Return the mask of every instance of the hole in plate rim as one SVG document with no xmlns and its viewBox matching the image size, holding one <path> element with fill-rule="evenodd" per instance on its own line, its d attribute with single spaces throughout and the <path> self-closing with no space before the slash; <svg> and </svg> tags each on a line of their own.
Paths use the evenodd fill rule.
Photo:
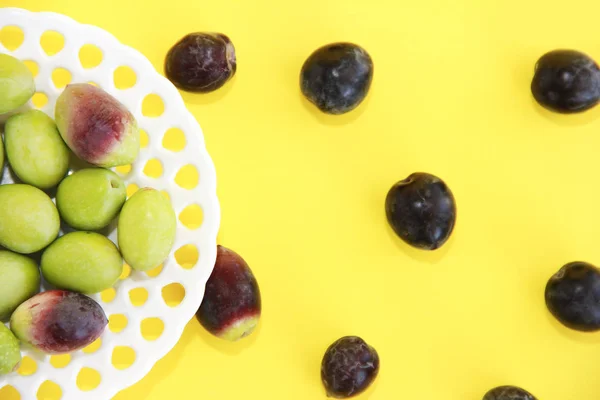
<svg viewBox="0 0 600 400">
<path fill-rule="evenodd" d="M 27 38 L 26 29 L 25 29 L 17 24 L 12 23 L 8 23 L 7 25 L 0 27 L 0 44 L 7 50 L 11 52 L 17 51 L 23 44 Z M 17 35 L 17 40 L 18 44 L 14 45 L 13 44 L 9 38 L 4 38 L 4 30 L 8 31 L 12 30 L 20 32 Z M 6 33 L 7 37 L 10 33 Z"/>
<path fill-rule="evenodd" d="M 166 305 L 170 308 L 175 308 L 181 305 L 187 296 L 187 291 L 184 284 L 180 282 L 172 282 L 165 285 L 161 288 L 161 296 L 165 305 Z M 179 295 L 181 290 L 183 290 L 181 297 Z M 167 293 L 164 292 L 167 291 Z"/>
<path fill-rule="evenodd" d="M 85 392 L 93 391 L 102 384 L 102 376 L 100 372 L 94 368 L 84 366 L 77 371 L 76 380 L 76 384 L 79 390 Z M 97 381 L 97 383 L 88 388 L 88 387 L 83 385 L 84 384 L 79 381 L 85 378 L 89 378 L 85 380 L 92 380 Z M 82 377 L 82 374 L 87 376 Z M 85 388 L 81 387 L 84 386 Z"/>
<path fill-rule="evenodd" d="M 182 268 L 188 270 L 195 268 L 197 266 L 200 259 L 200 253 L 197 245 L 193 243 L 186 243 L 177 248 L 174 252 L 174 257 L 177 264 Z M 188 259 L 194 262 L 183 262 L 188 260 Z M 187 265 L 191 265 L 188 268 Z M 191 257 L 187 258 L 189 257 L 191 253 Z"/>
<path fill-rule="evenodd" d="M 73 74 L 69 69 L 62 66 L 57 66 L 52 70 L 51 75 L 51 80 L 53 85 L 55 89 L 61 90 L 65 88 L 69 84 L 73 81 Z"/>
<path fill-rule="evenodd" d="M 151 119 L 160 117 L 164 116 L 167 111 L 167 105 L 160 94 L 155 92 L 149 92 L 143 96 L 140 105 L 140 114 L 145 118 Z"/>
<path fill-rule="evenodd" d="M 135 69 L 127 65 L 122 64 L 113 69 L 112 76 L 113 84 L 117 90 L 126 90 L 134 88 L 138 83 L 138 74 Z"/>
<path fill-rule="evenodd" d="M 24 355 L 21 360 L 18 367 L 17 372 L 21 376 L 31 376 L 35 374 L 38 370 L 38 362 L 34 359 L 28 355 Z"/>
<path fill-rule="evenodd" d="M 117 334 L 125 330 L 129 325 L 129 319 L 126 314 L 120 313 L 113 313 L 108 316 L 108 328 L 113 334 Z"/>
<path fill-rule="evenodd" d="M 57 383 L 50 379 L 46 379 L 39 385 L 36 394 L 36 398 L 40 400 L 55 400 L 62 399 L 63 395 L 62 387 Z M 52 397 L 43 396 L 45 397 L 40 397 L 40 390 L 45 391 L 52 391 Z"/>
<path fill-rule="evenodd" d="M 161 143 L 162 148 L 167 150 L 172 153 L 178 153 L 186 149 L 188 145 L 187 141 L 187 137 L 185 133 L 181 128 L 177 127 L 170 127 L 163 133 Z"/>
<path fill-rule="evenodd" d="M 150 293 L 146 288 L 142 286 L 138 286 L 133 288 L 128 291 L 128 296 L 130 304 L 135 307 L 141 307 L 147 303 L 150 297 Z"/>
<path fill-rule="evenodd" d="M 37 90 L 32 96 L 30 100 L 35 108 L 40 109 L 48 105 L 49 101 L 49 96 L 43 91 Z"/>
<path fill-rule="evenodd" d="M 67 354 L 50 355 L 49 360 L 50 365 L 54 368 L 58 369 L 62 369 L 66 367 L 71 363 L 72 359 L 72 357 L 70 353 L 65 353 Z"/>
<path fill-rule="evenodd" d="M 204 222 L 204 209 L 200 204 L 196 203 L 192 203 L 187 205 L 182 209 L 179 212 L 177 216 L 180 223 L 187 229 L 191 231 L 197 230 L 201 228 Z"/>
<path fill-rule="evenodd" d="M 142 170 L 142 173 L 146 176 L 153 179 L 157 179 L 161 178 L 164 174 L 164 167 L 163 163 L 159 158 L 153 157 L 146 161 Z"/>
<path fill-rule="evenodd" d="M 96 44 L 87 42 L 79 46 L 77 54 L 80 66 L 85 70 L 90 70 L 94 69 L 98 67 L 104 62 L 105 58 L 105 53 L 100 46 Z M 84 58 L 87 59 L 92 59 L 93 63 L 84 62 Z M 96 64 L 96 59 L 98 59 Z M 93 54 L 98 53 L 100 54 Z"/>
<path fill-rule="evenodd" d="M 38 41 L 39 46 L 43 53 L 47 56 L 51 58 L 56 56 L 63 51 L 66 46 L 67 42 L 66 36 L 59 31 L 51 28 L 47 28 L 40 35 Z M 46 44 L 51 46 L 49 50 L 53 51 L 50 54 L 43 43 L 44 40 L 50 40 L 51 42 Z M 56 51 L 54 52 L 55 44 L 59 44 L 60 48 L 56 47 Z M 48 39 L 44 39 L 44 37 L 48 37 Z M 55 41 L 57 43 L 51 43 Z M 51 37 L 54 36 L 54 38 Z"/>
<path fill-rule="evenodd" d="M 197 188 L 200 182 L 200 173 L 197 167 L 193 163 L 189 163 L 180 167 L 175 174 L 173 179 L 178 187 L 189 191 Z"/>
<path fill-rule="evenodd" d="M 137 351 L 133 347 L 126 345 L 122 345 L 118 344 L 113 347 L 111 354 L 111 365 L 116 369 L 120 371 L 126 370 L 132 367 L 136 363 L 137 359 Z M 121 357 L 125 358 L 126 362 L 122 363 L 116 362 L 114 358 L 121 358 Z M 119 365 L 123 364 L 123 367 L 119 367 Z M 129 358 L 133 358 L 133 360 L 129 360 Z"/>
<path fill-rule="evenodd" d="M 150 342 L 155 341 L 159 339 L 163 336 L 165 329 L 165 323 L 161 317 L 150 316 L 152 317 L 147 317 L 142 320 L 139 325 L 140 332 L 142 336 L 145 340 Z M 161 331 L 154 335 L 154 330 Z M 150 326 L 147 325 L 150 324 Z"/>
</svg>

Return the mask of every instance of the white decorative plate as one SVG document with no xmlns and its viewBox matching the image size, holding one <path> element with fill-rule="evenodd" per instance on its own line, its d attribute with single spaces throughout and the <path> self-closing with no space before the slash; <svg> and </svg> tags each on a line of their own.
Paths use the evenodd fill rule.
<svg viewBox="0 0 600 400">
<path fill-rule="evenodd" d="M 189 206 L 201 208 L 203 217 L 200 225 L 186 226 L 178 219 L 175 245 L 159 274 L 136 272 L 118 282 L 114 298 L 109 302 L 111 292 L 93 296 L 103 307 L 111 322 L 102 337 L 100 347 L 93 352 L 80 351 L 73 353 L 67 365 L 57 369 L 57 361 L 30 349 L 23 349 L 28 371 L 0 377 L 0 388 L 11 384 L 25 400 L 36 399 L 39 387 L 47 380 L 60 386 L 63 400 L 110 399 L 121 390 L 134 384 L 147 374 L 156 362 L 168 353 L 179 339 L 185 326 L 193 317 L 203 298 L 205 284 L 211 273 L 216 257 L 216 238 L 220 221 L 220 209 L 216 194 L 216 172 L 205 147 L 201 128 L 186 108 L 181 96 L 172 84 L 155 70 L 151 63 L 139 52 L 122 44 L 106 31 L 93 26 L 81 24 L 65 16 L 47 12 L 36 13 L 14 8 L 0 9 L 0 29 L 8 26 L 17 27 L 24 33 L 24 42 L 11 52 L 0 44 L 0 52 L 10 54 L 22 60 L 31 60 L 37 64 L 38 72 L 35 78 L 37 91 L 46 95 L 48 102 L 39 108 L 53 117 L 55 101 L 61 90 L 54 85 L 52 75 L 58 68 L 67 69 L 71 75 L 71 82 L 94 82 L 126 105 L 135 116 L 140 126 L 147 134 L 147 140 L 129 172 L 121 173 L 127 185 L 148 186 L 167 192 L 178 216 Z M 57 32 L 64 37 L 64 48 L 49 57 L 40 44 L 41 36 L 48 31 Z M 83 45 L 93 45 L 102 51 L 101 63 L 93 68 L 84 68 L 78 56 Z M 164 105 L 164 113 L 150 118 L 142 114 L 142 103 L 148 94 L 159 95 Z M 115 87 L 114 72 L 120 66 L 130 67 L 135 74 L 135 84 L 126 90 Z M 185 144 L 175 151 L 163 148 L 163 136 L 174 127 L 185 134 Z M 100 384 L 80 388 L 76 380 L 83 367 L 87 375 L 92 368 L 100 377 Z M 163 167 L 159 177 L 146 176 L 144 169 L 150 159 L 156 168 L 157 160 Z M 175 180 L 180 169 L 182 174 L 188 174 L 187 183 L 194 183 L 194 176 L 200 177 L 194 187 L 182 188 Z M 128 358 L 129 362 L 113 364 L 113 351 L 117 357 Z M 142 332 L 142 325 L 153 330 L 152 337 Z M 10 174 L 5 172 L 2 184 L 10 182 Z M 117 234 L 113 229 L 109 236 L 114 242 Z M 194 247 L 199 257 L 194 264 Z M 181 260 L 180 254 L 187 254 L 187 260 Z M 161 320 L 164 328 L 160 334 Z"/>
</svg>

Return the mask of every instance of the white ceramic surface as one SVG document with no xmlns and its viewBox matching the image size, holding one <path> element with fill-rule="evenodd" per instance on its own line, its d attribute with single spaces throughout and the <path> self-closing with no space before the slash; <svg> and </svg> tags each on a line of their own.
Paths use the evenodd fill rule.
<svg viewBox="0 0 600 400">
<path fill-rule="evenodd" d="M 35 79 L 37 90 L 46 94 L 49 102 L 40 109 L 53 117 L 55 100 L 61 91 L 54 86 L 51 76 L 53 70 L 60 67 L 70 71 L 73 82 L 94 82 L 125 104 L 134 114 L 141 128 L 148 134 L 149 142 L 141 151 L 130 172 L 122 176 L 127 184 L 135 184 L 140 187 L 149 186 L 168 193 L 178 216 L 187 205 L 196 204 L 203 209 L 203 223 L 198 229 L 190 230 L 178 220 L 176 242 L 160 274 L 153 278 L 141 272 L 133 272 L 129 278 L 118 282 L 115 299 L 105 304 L 98 295 L 93 296 L 103 307 L 110 320 L 111 314 L 124 314 L 128 320 L 127 328 L 116 334 L 107 329 L 102 337 L 101 347 L 94 353 L 74 352 L 68 366 L 59 369 L 52 366 L 48 357 L 30 349 L 24 349 L 22 354 L 36 360 L 37 371 L 28 377 L 15 373 L 0 377 L 0 388 L 8 384 L 16 388 L 24 400 L 35 399 L 39 387 L 46 379 L 54 382 L 62 388 L 62 400 L 109 399 L 121 390 L 139 381 L 178 341 L 184 328 L 199 306 L 203 297 L 205 284 L 212 271 L 216 257 L 216 239 L 220 221 L 220 211 L 216 193 L 216 174 L 211 160 L 205 148 L 201 128 L 186 108 L 181 96 L 172 84 L 155 70 L 151 63 L 139 52 L 122 44 L 111 35 L 98 27 L 81 24 L 65 16 L 47 12 L 37 13 L 11 8 L 0 9 L 0 29 L 6 26 L 17 26 L 24 32 L 25 38 L 21 46 L 12 52 L 0 45 L 0 52 L 10 54 L 22 60 L 31 60 L 37 63 L 39 71 Z M 40 46 L 40 36 L 48 30 L 58 32 L 65 37 L 64 49 L 49 57 Z M 110 363 L 114 346 L 128 346 L 136 352 L 136 360 L 128 369 L 119 370 Z M 78 57 L 80 48 L 86 44 L 92 44 L 101 49 L 104 58 L 96 68 L 84 69 Z M 77 376 L 82 367 L 93 368 L 101 374 L 101 384 L 93 390 L 82 392 L 76 384 Z M 193 164 L 200 176 L 198 185 L 189 191 L 175 184 L 175 176 L 181 167 Z M 174 251 L 187 244 L 192 244 L 199 250 L 199 260 L 192 269 L 183 269 L 176 261 Z M 162 147 L 163 134 L 170 128 L 178 128 L 185 133 L 186 147 L 178 152 L 172 152 Z M 137 76 L 136 84 L 132 88 L 121 90 L 114 87 L 113 72 L 118 66 L 129 66 Z M 164 324 L 164 331 L 158 340 L 148 341 L 143 338 L 140 328 L 141 321 L 150 317 L 160 318 Z M 160 95 L 165 107 L 163 115 L 151 118 L 142 115 L 142 100 L 150 93 Z M 185 289 L 185 298 L 177 307 L 168 307 L 161 294 L 162 288 L 172 283 L 180 283 Z M 163 175 L 157 179 L 146 176 L 142 171 L 149 159 L 159 159 L 163 168 Z M 136 288 L 146 288 L 149 299 L 140 307 L 132 306 L 128 292 Z M 9 183 L 11 175 L 5 171 L 2 183 Z M 114 242 L 117 234 L 113 229 L 109 236 Z M 0 291 L 6 283 L 0 281 Z"/>
</svg>

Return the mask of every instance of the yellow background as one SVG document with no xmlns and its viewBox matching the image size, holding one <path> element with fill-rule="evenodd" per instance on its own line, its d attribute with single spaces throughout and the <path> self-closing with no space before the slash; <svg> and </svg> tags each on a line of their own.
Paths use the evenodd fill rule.
<svg viewBox="0 0 600 400">
<path fill-rule="evenodd" d="M 1 5 L 59 12 L 107 30 L 124 43 L 142 51 L 161 72 L 164 56 L 174 42 L 191 31 L 219 31 L 231 36 L 237 51 L 238 71 L 235 79 L 213 95 L 182 95 L 203 128 L 218 174 L 218 192 L 222 207 L 220 243 L 240 253 L 252 267 L 262 290 L 263 318 L 257 333 L 235 345 L 210 337 L 195 320 L 190 322 L 178 345 L 141 382 L 117 395 L 115 400 L 212 399 L 325 399 L 318 371 L 323 352 L 330 343 L 344 335 L 359 335 L 377 349 L 381 358 L 381 373 L 366 397 L 375 400 L 410 399 L 479 400 L 488 389 L 501 384 L 521 385 L 543 400 L 596 399 L 600 390 L 600 334 L 577 334 L 562 327 L 547 313 L 542 295 L 547 278 L 568 261 L 583 260 L 600 264 L 599 186 L 600 108 L 579 116 L 560 116 L 544 111 L 532 101 L 529 88 L 535 62 L 546 51 L 562 47 L 583 50 L 600 61 L 599 6 L 597 1 L 490 1 L 468 0 L 403 1 L 311 0 L 293 1 L 109 0 L 90 2 L 75 0 L 0 0 Z M 396 238 L 386 223 L 383 202 L 390 185 L 416 171 L 435 173 L 449 184 L 458 202 L 458 221 L 453 237 L 440 251 L 429 253 L 413 250 Z M 300 95 L 298 77 L 303 60 L 316 48 L 332 41 L 353 41 L 365 47 L 374 58 L 375 76 L 368 100 L 356 111 L 340 118 L 321 115 Z"/>
</svg>

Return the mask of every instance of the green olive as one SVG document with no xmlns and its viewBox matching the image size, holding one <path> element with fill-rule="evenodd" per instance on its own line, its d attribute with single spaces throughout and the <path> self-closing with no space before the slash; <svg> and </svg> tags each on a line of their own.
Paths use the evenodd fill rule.
<svg viewBox="0 0 600 400">
<path fill-rule="evenodd" d="M 0 322 L 0 375 L 11 373 L 17 368 L 21 360 L 20 345 L 19 341 L 9 329 Z"/>
<path fill-rule="evenodd" d="M 58 187 L 56 199 L 57 206 L 61 216 L 66 223 L 74 228 L 82 230 L 98 230 L 108 225 L 118 214 L 126 199 L 126 188 L 121 178 L 110 170 L 98 168 L 91 168 L 78 171 L 63 180 Z"/>
<path fill-rule="evenodd" d="M 53 120 L 40 110 L 31 110 L 26 112 L 14 115 L 7 120 L 5 128 L 5 142 L 7 159 L 14 172 L 23 182 L 43 189 L 47 189 L 56 186 L 66 175 L 69 165 L 69 152 L 68 148 L 62 139 Z"/>
<path fill-rule="evenodd" d="M 0 290 L 0 320 L 7 320 L 15 309 L 22 303 L 37 293 L 38 293 L 40 285 L 40 275 L 37 264 L 29 257 L 4 250 L 0 250 L 0 282 L 7 283 L 6 285 L 2 285 L 2 290 Z"/>
<path fill-rule="evenodd" d="M 39 189 L 25 184 L 8 184 L 0 186 L 0 244 L 8 249 L 19 253 L 28 254 L 41 250 L 48 245 L 57 237 L 60 227 L 60 220 L 58 212 L 54 204 L 48 195 Z"/>
<path fill-rule="evenodd" d="M 117 230 L 119 247 L 126 262 L 134 269 L 144 271 L 157 267 L 166 259 L 170 252 L 174 243 L 176 230 L 176 215 L 169 201 L 157 190 L 149 188 L 143 188 L 138 191 L 126 202 L 121 211 Z"/>
<path fill-rule="evenodd" d="M 115 245 L 103 235 L 97 233 L 79 231 L 69 233 L 59 238 L 44 251 L 41 260 L 41 270 L 44 277 L 49 283 L 59 288 L 89 294 L 100 292 L 111 287 L 115 284 L 122 272 L 123 261 Z"/>
<path fill-rule="evenodd" d="M 33 75 L 24 63 L 12 56 L 5 54 L 0 54 L 0 114 L 10 112 L 24 105 L 33 95 L 35 91 L 35 85 Z"/>
</svg>

